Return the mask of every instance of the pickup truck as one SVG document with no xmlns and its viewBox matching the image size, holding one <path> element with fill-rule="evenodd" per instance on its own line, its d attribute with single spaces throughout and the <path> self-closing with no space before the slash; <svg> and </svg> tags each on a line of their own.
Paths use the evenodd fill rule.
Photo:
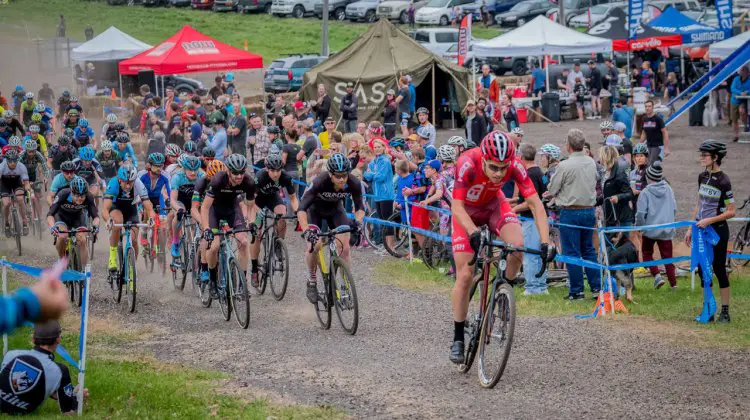
<svg viewBox="0 0 750 420">
<path fill-rule="evenodd" d="M 310 15 L 314 13 L 314 11 L 316 0 L 273 0 L 271 8 L 271 14 L 278 17 L 285 17 L 290 15 L 296 18 L 302 18 L 306 15 Z"/>
<path fill-rule="evenodd" d="M 425 6 L 428 2 L 427 0 L 387 0 L 380 4 L 377 9 L 377 17 L 383 19 L 395 20 L 402 24 L 408 24 L 408 9 L 410 4 L 414 4 L 416 10 L 418 10 Z"/>
<path fill-rule="evenodd" d="M 346 9 L 349 4 L 354 2 L 356 0 L 329 0 L 328 10 L 329 14 L 329 17 L 339 21 L 343 21 L 347 19 L 346 13 Z M 314 9 L 314 13 L 319 19 L 323 18 L 323 0 L 318 0 L 315 4 Z"/>
<path fill-rule="evenodd" d="M 345 10 L 346 18 L 353 22 L 362 21 L 372 23 L 377 20 L 377 6 L 384 0 L 359 0 L 361 1 L 356 1 L 347 5 Z"/>
</svg>

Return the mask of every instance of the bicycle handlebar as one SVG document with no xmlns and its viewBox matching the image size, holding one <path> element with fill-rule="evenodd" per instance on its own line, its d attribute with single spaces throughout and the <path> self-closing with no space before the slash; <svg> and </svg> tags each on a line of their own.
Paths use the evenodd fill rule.
<svg viewBox="0 0 750 420">
<path fill-rule="evenodd" d="M 480 226 L 481 239 L 480 250 L 487 246 L 501 248 L 505 253 L 522 252 L 540 256 L 542 260 L 541 270 L 534 277 L 540 277 L 545 273 L 549 262 L 553 261 L 556 255 L 556 249 L 552 246 L 546 256 L 541 250 L 514 246 L 492 240 L 492 233 L 486 225 Z M 469 265 L 475 265 L 479 252 L 475 252 Z"/>
<path fill-rule="evenodd" d="M 750 202 L 750 197 L 746 199 L 745 199 L 743 203 L 738 209 L 739 210 L 741 210 L 745 208 Z"/>
</svg>

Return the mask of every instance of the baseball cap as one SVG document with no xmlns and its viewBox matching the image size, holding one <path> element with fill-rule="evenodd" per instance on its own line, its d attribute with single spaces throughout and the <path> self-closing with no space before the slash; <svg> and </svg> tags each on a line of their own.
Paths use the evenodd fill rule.
<svg viewBox="0 0 750 420">
<path fill-rule="evenodd" d="M 354 83 L 352 82 L 347 82 L 346 85 L 347 88 L 354 87 Z"/>
<path fill-rule="evenodd" d="M 298 101 L 293 104 L 294 109 L 300 109 L 304 108 L 304 103 L 301 101 Z"/>
<path fill-rule="evenodd" d="M 622 147 L 623 143 L 622 139 L 619 135 L 615 134 L 610 134 L 606 139 L 605 145 L 609 146 Z"/>
<path fill-rule="evenodd" d="M 412 141 L 418 141 L 419 139 L 418 135 L 416 134 L 410 134 L 407 138 L 407 140 Z"/>
<path fill-rule="evenodd" d="M 626 127 L 624 123 L 620 121 L 614 123 L 614 130 L 620 132 L 624 132 L 626 129 Z"/>
<path fill-rule="evenodd" d="M 441 170 L 441 164 L 438 160 L 434 159 L 428 162 L 428 165 L 434 169 L 434 170 L 439 171 Z"/>
<path fill-rule="evenodd" d="M 594 64 L 596 63 L 592 60 L 588 60 L 588 62 L 587 62 L 589 65 Z"/>
<path fill-rule="evenodd" d="M 41 323 L 37 323 L 34 327 L 33 338 L 36 340 L 51 340 L 60 337 L 61 333 L 61 327 L 59 321 L 55 320 L 51 320 Z"/>
</svg>

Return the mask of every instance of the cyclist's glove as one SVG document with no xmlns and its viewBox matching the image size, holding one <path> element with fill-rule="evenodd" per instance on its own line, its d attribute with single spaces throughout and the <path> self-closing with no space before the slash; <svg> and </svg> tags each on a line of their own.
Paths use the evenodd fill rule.
<svg viewBox="0 0 750 420">
<path fill-rule="evenodd" d="M 49 229 L 52 236 L 57 237 L 59 233 L 59 230 L 57 225 L 50 227 Z"/>
<path fill-rule="evenodd" d="M 204 239 L 208 242 L 212 242 L 214 238 L 214 234 L 212 230 L 209 228 L 210 229 L 206 229 L 203 234 Z"/>
<path fill-rule="evenodd" d="M 165 209 L 163 210 L 167 210 L 171 209 L 171 199 L 167 198 L 166 200 L 165 198 Z"/>
<path fill-rule="evenodd" d="M 470 235 L 469 242 L 472 249 L 475 253 L 479 252 L 479 250 L 481 243 L 481 231 L 478 230 L 476 231 Z"/>
<path fill-rule="evenodd" d="M 317 226 L 311 225 L 303 232 L 302 237 L 312 244 L 316 243 L 318 239 L 318 234 L 320 230 Z"/>
</svg>

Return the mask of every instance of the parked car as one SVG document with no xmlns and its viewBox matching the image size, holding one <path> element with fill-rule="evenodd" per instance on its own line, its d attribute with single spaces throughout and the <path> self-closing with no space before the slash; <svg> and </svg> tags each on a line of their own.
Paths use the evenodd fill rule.
<svg viewBox="0 0 750 420">
<path fill-rule="evenodd" d="M 572 18 L 581 14 L 587 11 L 589 7 L 611 3 L 611 0 L 563 0 L 563 4 L 565 11 L 565 21 L 566 25 L 569 25 Z M 547 17 L 557 13 L 557 8 L 556 6 L 546 12 Z"/>
<path fill-rule="evenodd" d="M 169 6 L 172 7 L 187 7 L 191 5 L 191 0 L 168 0 Z"/>
<path fill-rule="evenodd" d="M 396 20 L 403 24 L 408 24 L 408 8 L 412 3 L 417 11 L 427 4 L 427 0 L 387 0 L 380 4 L 377 9 L 377 18 Z"/>
<path fill-rule="evenodd" d="M 313 14 L 316 0 L 274 0 L 271 8 L 271 12 L 274 16 L 283 17 L 290 15 L 296 18 L 302 18 L 306 15 Z"/>
<path fill-rule="evenodd" d="M 196 93 L 201 94 L 205 94 L 206 91 L 203 83 L 195 79 L 190 78 L 178 75 L 169 75 L 163 77 L 164 82 L 164 86 L 172 88 L 177 94 L 184 93 L 192 94 Z"/>
<path fill-rule="evenodd" d="M 361 0 L 348 4 L 345 9 L 346 18 L 353 22 L 362 21 L 370 23 L 377 21 L 377 6 L 384 0 Z"/>
<path fill-rule="evenodd" d="M 329 17 L 339 21 L 344 21 L 346 18 L 346 8 L 349 4 L 354 2 L 354 0 L 329 0 L 328 5 Z M 314 13 L 319 19 L 323 19 L 323 0 L 318 0 L 315 4 L 314 9 Z"/>
<path fill-rule="evenodd" d="M 451 24 L 451 16 L 454 8 L 472 3 L 475 0 L 429 0 L 429 2 L 415 13 L 415 23 L 422 25 L 435 25 L 446 26 Z M 456 14 L 460 15 L 460 12 Z"/>
<path fill-rule="evenodd" d="M 142 4 L 142 0 L 133 0 L 132 3 L 128 0 L 107 0 L 107 4 L 110 5 L 123 5 L 134 4 L 132 5 Z"/>
<path fill-rule="evenodd" d="M 168 6 L 170 1 L 166 0 L 143 0 L 142 2 L 143 6 L 149 7 Z"/>
<path fill-rule="evenodd" d="M 522 26 L 527 22 L 538 16 L 543 15 L 549 10 L 557 6 L 546 0 L 525 0 L 516 4 L 508 11 L 495 15 L 495 23 L 501 26 Z"/>
<path fill-rule="evenodd" d="M 612 3 L 594 6 L 587 9 L 582 13 L 571 18 L 569 22 L 569 26 L 576 28 L 585 28 L 594 26 L 603 21 L 608 17 L 613 9 L 622 9 L 623 7 L 627 8 L 627 3 L 619 2 L 615 3 Z"/>
<path fill-rule="evenodd" d="M 215 12 L 226 12 L 237 11 L 239 4 L 239 0 L 215 0 L 212 9 Z"/>
<path fill-rule="evenodd" d="M 272 0 L 239 0 L 237 8 L 239 13 L 244 13 L 255 12 L 269 14 L 271 14 Z"/>
<path fill-rule="evenodd" d="M 191 7 L 194 9 L 211 10 L 214 4 L 214 0 L 192 0 L 191 3 Z"/>
<path fill-rule="evenodd" d="M 416 41 L 436 55 L 443 56 L 451 46 L 458 43 L 459 37 L 459 33 L 458 29 L 450 28 L 424 28 L 411 32 L 409 35 Z"/>
<path fill-rule="evenodd" d="M 283 92 L 296 91 L 300 89 L 303 83 L 303 76 L 309 69 L 326 60 L 328 57 L 311 55 L 297 55 L 275 60 L 273 61 L 265 72 L 263 81 L 264 91 L 269 92 Z"/>
<path fill-rule="evenodd" d="M 494 16 L 497 0 L 476 0 L 471 3 L 460 6 L 464 15 L 471 13 L 473 22 L 482 21 L 481 10 L 482 5 L 484 5 L 484 13 L 490 13 Z"/>
</svg>

